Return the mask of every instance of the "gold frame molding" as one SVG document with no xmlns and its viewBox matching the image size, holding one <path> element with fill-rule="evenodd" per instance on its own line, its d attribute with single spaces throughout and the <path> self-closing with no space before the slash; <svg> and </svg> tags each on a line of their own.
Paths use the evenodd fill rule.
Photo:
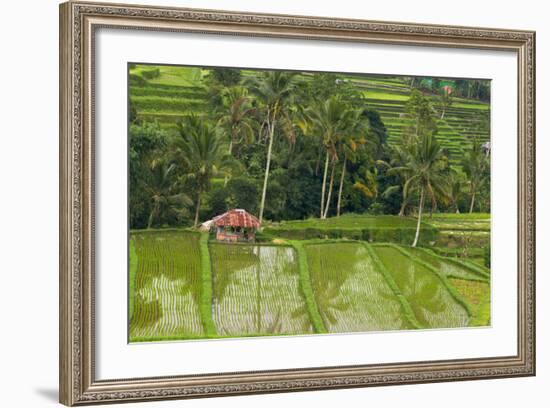
<svg viewBox="0 0 550 408">
<path fill-rule="evenodd" d="M 526 376 L 535 375 L 535 32 L 526 31 L 296 16 L 241 13 L 236 12 L 80 2 L 69 2 L 60 5 L 60 293 L 60 402 L 69 406 L 96 403 L 121 402 L 354 387 Z M 102 380 L 95 380 L 94 320 L 94 34 L 99 27 L 129 29 L 226 34 L 230 35 L 368 42 L 387 44 L 433 46 L 511 51 L 517 53 L 518 69 L 518 301 L 518 347 L 516 355 L 487 358 L 388 364 L 329 367 L 238 373 Z"/>
</svg>

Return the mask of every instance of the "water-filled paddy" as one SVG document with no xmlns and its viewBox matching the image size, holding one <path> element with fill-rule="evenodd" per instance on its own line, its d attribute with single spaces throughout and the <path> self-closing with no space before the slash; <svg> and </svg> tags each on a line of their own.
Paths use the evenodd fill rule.
<svg viewBox="0 0 550 408">
<path fill-rule="evenodd" d="M 299 283 L 299 275 L 295 249 L 290 247 L 279 246 L 210 244 L 209 248 L 212 260 L 213 278 L 213 317 L 219 335 L 239 336 L 265 334 L 293 334 L 312 333 L 313 329 Z"/>
<path fill-rule="evenodd" d="M 405 318 L 402 312 L 402 307 L 381 272 L 377 270 L 364 245 L 359 243 L 336 243 L 328 244 L 306 245 L 309 268 L 317 305 L 327 328 L 331 332 L 345 332 L 379 330 L 402 329 L 411 328 L 410 324 Z"/>
<path fill-rule="evenodd" d="M 411 252 L 415 256 L 432 266 L 447 277 L 461 278 L 471 280 L 487 280 L 487 275 L 483 275 L 481 271 L 477 271 L 461 263 L 460 261 L 448 260 L 433 254 L 423 249 L 417 248 L 408 248 L 407 250 Z"/>
<path fill-rule="evenodd" d="M 410 305 L 419 323 L 427 328 L 440 328 L 463 327 L 468 326 L 469 317 L 466 310 L 450 293 L 445 287 L 439 277 L 423 265 L 416 263 L 395 248 L 387 246 L 378 246 L 373 249 L 385 268 L 389 271 L 400 290 Z"/>
<path fill-rule="evenodd" d="M 134 281 L 133 306 L 132 316 L 129 327 L 131 341 L 137 338 L 142 339 L 168 337 L 201 337 L 204 333 L 199 311 L 200 277 L 199 235 L 194 233 L 170 232 L 148 232 L 146 233 L 133 234 L 132 238 L 137 259 Z"/>
</svg>

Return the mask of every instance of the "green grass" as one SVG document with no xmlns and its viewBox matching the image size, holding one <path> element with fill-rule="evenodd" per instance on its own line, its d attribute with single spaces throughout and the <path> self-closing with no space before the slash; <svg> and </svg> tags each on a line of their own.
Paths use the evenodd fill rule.
<svg viewBox="0 0 550 408">
<path fill-rule="evenodd" d="M 284 221 L 270 226 L 270 228 L 301 229 L 310 228 L 320 228 L 324 229 L 339 228 L 398 228 L 407 227 L 416 228 L 416 218 L 412 217 L 401 217 L 389 215 L 382 215 L 376 216 L 353 214 L 346 214 L 339 217 L 331 217 L 324 219 L 313 218 L 304 220 L 288 221 Z"/>
<path fill-rule="evenodd" d="M 130 324 L 130 340 L 163 337 L 192 338 L 205 335 L 200 310 L 200 296 L 202 288 L 201 277 L 201 260 L 199 244 L 199 234 L 189 232 L 177 231 L 132 233 L 131 236 L 134 243 L 137 262 L 133 292 L 133 314 Z"/>
<path fill-rule="evenodd" d="M 306 245 L 307 259 L 316 300 L 325 325 L 329 331 L 334 333 L 381 330 L 391 330 L 408 329 L 413 327 L 403 314 L 400 302 L 381 272 L 377 269 L 365 247 L 359 242 Z"/>
<path fill-rule="evenodd" d="M 212 316 L 213 293 L 212 282 L 212 271 L 211 262 L 208 244 L 209 237 L 209 233 L 201 233 L 199 244 L 200 246 L 201 268 L 201 289 L 200 308 L 201 318 L 203 323 L 204 331 L 207 337 L 217 337 L 217 331 Z"/>
<path fill-rule="evenodd" d="M 416 230 L 416 219 L 412 217 L 401 217 L 389 215 L 373 216 L 365 215 L 348 214 L 338 217 L 332 217 L 325 219 L 310 218 L 306 220 L 286 221 L 267 225 L 264 229 L 265 234 L 290 239 L 317 239 L 321 238 L 336 239 L 343 238 L 376 242 L 388 242 L 409 243 L 413 241 Z M 423 222 L 420 242 L 427 243 L 434 242 L 437 238 L 437 229 Z"/>
<path fill-rule="evenodd" d="M 203 72 L 201 68 L 192 67 L 170 66 L 147 66 L 145 67 L 154 68 L 158 68 L 160 72 L 159 76 L 148 81 L 148 83 L 177 86 L 194 86 L 202 80 Z M 143 66 L 138 65 L 136 69 L 131 71 L 132 73 L 136 71 L 139 73 Z"/>
<path fill-rule="evenodd" d="M 252 245 L 242 244 L 238 245 L 211 243 L 210 248 L 214 281 L 213 304 L 213 312 L 218 334 L 225 336 L 274 335 L 314 333 L 314 329 L 310 319 L 307 304 L 300 286 L 300 275 L 296 252 L 291 246 Z"/>
<path fill-rule="evenodd" d="M 405 102 L 409 100 L 409 96 L 405 94 L 390 93 L 384 92 L 376 92 L 366 91 L 365 90 L 364 95 L 367 99 L 367 100 L 372 99 L 382 101 L 386 100 L 393 101 L 401 101 Z"/>
<path fill-rule="evenodd" d="M 450 278 L 449 282 L 471 306 L 472 310 L 472 318 L 470 322 L 470 326 L 486 326 L 490 324 L 490 285 L 488 282 L 484 282 L 473 280 Z"/>
<path fill-rule="evenodd" d="M 482 281 L 488 281 L 489 275 L 486 271 L 476 266 L 476 267 L 456 259 L 439 256 L 430 251 L 423 248 L 410 248 L 406 249 L 421 260 L 429 264 L 438 271 L 448 278 L 451 277 L 459 279 L 464 279 Z"/>
<path fill-rule="evenodd" d="M 316 302 L 314 292 L 312 286 L 312 280 L 308 265 L 307 253 L 303 244 L 301 241 L 291 241 L 292 246 L 295 248 L 298 258 L 300 279 L 301 288 L 305 298 L 308 311 L 310 318 L 316 332 L 319 333 L 327 333 L 326 327 Z"/>
</svg>

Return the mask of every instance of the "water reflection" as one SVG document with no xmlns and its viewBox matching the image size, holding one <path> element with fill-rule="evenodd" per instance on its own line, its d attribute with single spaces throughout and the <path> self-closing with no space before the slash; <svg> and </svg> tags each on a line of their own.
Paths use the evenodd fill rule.
<svg viewBox="0 0 550 408">
<path fill-rule="evenodd" d="M 376 252 L 385 267 L 392 275 L 398 287 L 410 305 L 419 323 L 425 327 L 464 327 L 468 325 L 468 315 L 465 309 L 453 298 L 440 279 L 434 273 L 423 266 L 415 263 L 409 258 L 394 248 L 388 247 L 375 247 Z"/>
<path fill-rule="evenodd" d="M 294 334 L 309 333 L 313 331 L 303 296 L 300 290 L 297 258 L 293 248 L 255 245 L 241 245 L 211 244 L 210 249 L 212 261 L 214 288 L 213 310 L 214 318 L 219 334 L 235 336 L 275 334 Z"/>
<path fill-rule="evenodd" d="M 369 255 L 363 244 L 355 243 L 335 243 L 329 244 L 307 245 L 308 263 L 316 300 L 321 314 L 327 328 L 332 332 L 343 332 L 396 329 L 408 328 L 408 324 L 401 314 L 400 305 L 396 297 L 380 272 L 375 268 Z"/>
</svg>

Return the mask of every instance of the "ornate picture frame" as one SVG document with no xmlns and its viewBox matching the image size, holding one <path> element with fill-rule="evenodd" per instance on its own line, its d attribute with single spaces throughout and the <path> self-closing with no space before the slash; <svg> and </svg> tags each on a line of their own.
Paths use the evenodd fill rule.
<svg viewBox="0 0 550 408">
<path fill-rule="evenodd" d="M 535 32 L 526 31 L 354 20 L 145 6 L 106 4 L 71 1 L 60 5 L 60 324 L 60 402 L 69 406 L 95 403 L 124 402 L 325 389 L 527 376 L 535 375 Z M 100 380 L 96 379 L 95 318 L 95 146 L 94 51 L 96 30 L 101 27 L 169 32 L 189 32 L 294 39 L 424 46 L 466 49 L 510 51 L 517 55 L 518 128 L 517 133 L 518 159 L 517 183 L 518 187 L 517 310 L 517 353 L 512 355 L 452 360 L 342 366 L 245 372 Z"/>
</svg>

